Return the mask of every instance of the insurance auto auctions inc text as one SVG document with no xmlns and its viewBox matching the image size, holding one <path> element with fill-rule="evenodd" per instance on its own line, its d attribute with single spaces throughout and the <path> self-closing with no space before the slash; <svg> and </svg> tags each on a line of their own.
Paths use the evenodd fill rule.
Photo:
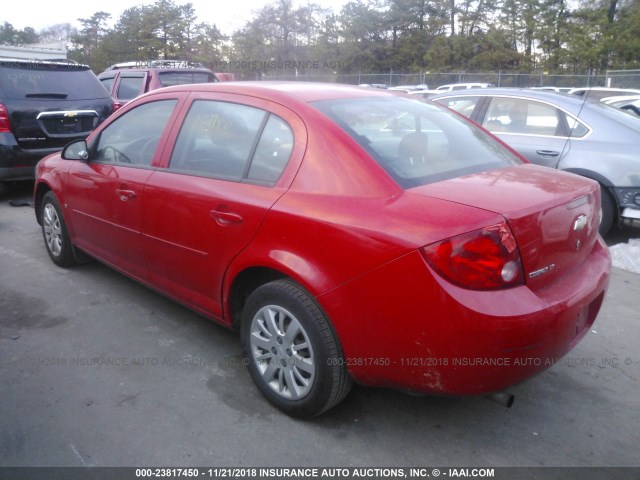
<svg viewBox="0 0 640 480">
<path fill-rule="evenodd" d="M 495 476 L 494 468 L 447 468 L 442 470 L 435 468 L 362 468 L 352 467 L 350 468 L 258 468 L 238 469 L 243 471 L 233 472 L 234 468 L 229 471 L 223 471 L 217 468 L 212 471 L 214 477 L 224 477 L 231 478 L 235 477 L 282 478 L 436 478 L 441 476 L 454 478 L 461 477 L 478 477 L 491 478 Z"/>
</svg>

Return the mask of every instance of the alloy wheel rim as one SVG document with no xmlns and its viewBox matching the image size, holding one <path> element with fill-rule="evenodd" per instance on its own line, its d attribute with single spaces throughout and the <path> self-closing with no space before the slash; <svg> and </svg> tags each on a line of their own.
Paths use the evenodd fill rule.
<svg viewBox="0 0 640 480">
<path fill-rule="evenodd" d="M 255 315 L 251 323 L 250 336 L 251 358 L 266 385 L 274 392 L 281 397 L 288 400 L 298 400 L 308 395 L 314 383 L 316 362 L 312 346 L 307 333 L 295 316 L 287 310 L 279 306 L 269 305 L 261 308 Z"/>
<path fill-rule="evenodd" d="M 60 219 L 55 208 L 52 204 L 47 204 L 44 209 L 43 224 L 45 239 L 49 251 L 55 256 L 59 256 L 62 250 L 62 231 Z"/>
</svg>

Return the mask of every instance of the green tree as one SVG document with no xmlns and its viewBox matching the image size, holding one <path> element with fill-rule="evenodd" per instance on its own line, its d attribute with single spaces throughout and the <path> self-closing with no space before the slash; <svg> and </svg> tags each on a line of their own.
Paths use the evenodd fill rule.
<svg viewBox="0 0 640 480">
<path fill-rule="evenodd" d="M 5 21 L 4 24 L 0 25 L 0 44 L 17 46 L 18 45 L 24 45 L 37 43 L 41 40 L 39 36 L 32 27 L 26 27 L 21 30 L 16 30 L 13 25 Z"/>
<path fill-rule="evenodd" d="M 71 39 L 75 47 L 70 52 L 70 57 L 82 63 L 89 63 L 95 60 L 94 58 L 98 53 L 102 41 L 104 37 L 108 32 L 107 23 L 111 16 L 110 14 L 102 11 L 94 13 L 89 19 L 78 19 L 83 27 Z"/>
<path fill-rule="evenodd" d="M 553 72 L 560 71 L 562 67 L 566 62 L 565 46 L 570 39 L 568 35 L 569 29 L 568 22 L 570 13 L 567 6 L 566 0 L 545 0 L 542 5 L 541 20 L 538 32 L 538 47 L 541 49 L 543 57 L 543 63 L 542 67 L 546 70 Z"/>
</svg>

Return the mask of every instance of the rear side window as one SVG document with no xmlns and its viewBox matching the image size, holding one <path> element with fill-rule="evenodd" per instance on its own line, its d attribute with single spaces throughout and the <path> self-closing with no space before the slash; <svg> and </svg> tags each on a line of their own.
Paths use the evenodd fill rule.
<svg viewBox="0 0 640 480">
<path fill-rule="evenodd" d="M 120 99 L 130 100 L 143 93 L 143 89 L 145 77 L 144 73 L 135 75 L 121 75 L 116 97 Z"/>
<path fill-rule="evenodd" d="M 112 77 L 103 77 L 99 79 L 102 84 L 109 95 L 111 95 L 111 93 L 115 77 L 111 76 Z"/>
<path fill-rule="evenodd" d="M 0 63 L 0 95 L 5 98 L 18 99 L 36 99 L 41 98 L 67 100 L 78 100 L 104 98 L 108 96 L 103 87 L 91 70 L 86 66 L 70 64 L 51 64 L 39 62 L 27 62 L 7 61 Z"/>
<path fill-rule="evenodd" d="M 478 103 L 483 97 L 477 96 L 462 96 L 464 97 L 459 97 L 440 99 L 435 100 L 436 102 L 446 106 L 470 118 L 475 108 Z"/>
<path fill-rule="evenodd" d="M 270 115 L 259 141 L 248 172 L 247 178 L 251 180 L 261 181 L 274 183 L 278 180 L 290 157 L 293 148 L 294 140 L 293 134 L 288 124 L 278 117 L 274 115 Z"/>
<path fill-rule="evenodd" d="M 330 117 L 359 143 L 389 174 L 403 189 L 521 163 L 519 159 L 490 136 L 470 122 L 432 103 L 425 103 L 396 97 L 318 101 L 313 104 Z"/>
<path fill-rule="evenodd" d="M 249 180 L 258 183 L 273 184 L 277 181 L 289 160 L 293 146 L 293 135 L 289 126 L 281 119 L 261 109 L 233 103 L 203 100 L 196 100 L 192 104 L 179 133 L 168 168 L 174 171 L 235 181 Z"/>
</svg>

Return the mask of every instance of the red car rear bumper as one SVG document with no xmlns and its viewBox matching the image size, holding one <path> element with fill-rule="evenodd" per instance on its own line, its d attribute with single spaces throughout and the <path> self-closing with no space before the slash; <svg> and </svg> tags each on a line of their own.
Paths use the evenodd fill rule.
<svg viewBox="0 0 640 480">
<path fill-rule="evenodd" d="M 345 353 L 345 361 L 354 380 L 365 385 L 391 387 L 441 395 L 477 395 L 503 389 L 548 368 L 574 347 L 588 331 L 598 313 L 609 282 L 610 256 L 604 243 L 599 238 L 585 263 L 546 288 L 535 291 L 526 286 L 491 292 L 466 290 L 449 283 L 430 270 L 419 253 L 415 251 L 368 273 L 323 295 L 319 299 L 334 323 Z"/>
</svg>

